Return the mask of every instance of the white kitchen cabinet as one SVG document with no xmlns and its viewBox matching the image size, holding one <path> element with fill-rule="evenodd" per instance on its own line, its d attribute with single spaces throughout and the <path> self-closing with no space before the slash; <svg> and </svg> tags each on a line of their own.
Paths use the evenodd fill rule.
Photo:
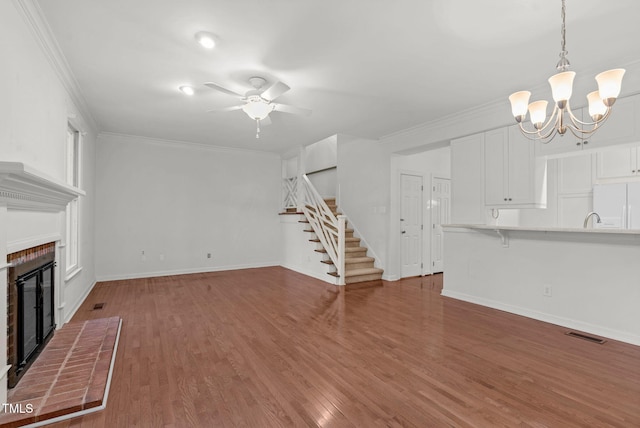
<svg viewBox="0 0 640 428">
<path fill-rule="evenodd" d="M 484 154 L 484 132 L 451 141 L 451 222 L 459 224 L 485 224 L 484 201 L 484 165 L 482 161 Z"/>
<path fill-rule="evenodd" d="M 552 157 L 556 157 L 569 154 L 578 153 L 583 150 L 583 145 L 581 140 L 567 130 L 566 135 L 556 135 L 552 140 L 547 143 L 543 143 L 540 141 L 535 141 L 535 155 L 538 157 L 545 156 Z M 580 108 L 576 113 L 578 119 L 582 119 L 582 112 Z"/>
<path fill-rule="evenodd" d="M 508 179 L 509 175 L 508 168 L 508 128 L 501 128 L 496 130 L 485 132 L 485 155 L 484 159 L 485 165 L 484 169 L 485 173 L 485 204 L 489 206 L 506 204 L 508 201 Z"/>
<path fill-rule="evenodd" d="M 556 135 L 551 141 L 546 144 L 536 141 L 536 156 L 543 156 L 558 157 L 586 150 L 597 150 L 602 148 L 640 141 L 640 94 L 630 97 L 618 99 L 614 105 L 610 116 L 595 133 L 580 138 L 576 137 L 569 131 L 563 136 Z M 584 121 L 591 122 L 587 107 L 574 111 L 577 118 Z M 570 120 L 565 117 L 565 121 Z"/>
<path fill-rule="evenodd" d="M 624 98 L 617 100 L 614 105 L 610 116 L 595 133 L 585 139 L 583 143 L 583 148 L 597 149 L 610 146 L 640 141 L 640 137 L 637 123 L 640 118 L 640 96 L 631 96 L 633 97 Z M 591 120 L 588 114 L 588 108 L 584 108 L 582 113 L 586 120 Z"/>
<path fill-rule="evenodd" d="M 564 157 L 556 160 L 558 167 L 558 194 L 583 194 L 592 192 L 592 187 L 594 182 L 596 159 L 596 154 L 592 153 L 583 153 L 573 156 Z"/>
<path fill-rule="evenodd" d="M 485 180 L 485 205 L 494 208 L 546 208 L 546 160 L 535 156 L 533 142 L 524 137 L 517 126 L 485 132 L 484 174 Z"/>
<path fill-rule="evenodd" d="M 604 150 L 597 153 L 596 163 L 597 167 L 597 178 L 601 179 L 622 178 L 640 176 L 640 147 L 636 146 L 624 147 Z"/>
</svg>

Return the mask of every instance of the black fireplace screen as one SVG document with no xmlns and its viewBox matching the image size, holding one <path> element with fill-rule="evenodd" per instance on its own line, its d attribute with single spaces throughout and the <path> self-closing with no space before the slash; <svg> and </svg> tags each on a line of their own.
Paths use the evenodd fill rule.
<svg viewBox="0 0 640 428">
<path fill-rule="evenodd" d="M 37 353 L 55 327 L 53 294 L 54 262 L 50 262 L 17 278 L 18 292 L 18 315 L 19 319 L 18 328 L 18 361 L 20 366 L 25 366 Z"/>
</svg>

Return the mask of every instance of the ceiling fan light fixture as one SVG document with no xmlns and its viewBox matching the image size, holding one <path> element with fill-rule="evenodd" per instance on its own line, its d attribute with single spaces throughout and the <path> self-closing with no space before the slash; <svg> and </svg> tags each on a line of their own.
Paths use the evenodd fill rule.
<svg viewBox="0 0 640 428">
<path fill-rule="evenodd" d="M 265 119 L 274 108 L 275 106 L 267 102 L 263 99 L 258 96 L 252 96 L 248 99 L 246 104 L 242 106 L 242 110 L 253 120 L 261 120 Z"/>
<path fill-rule="evenodd" d="M 183 85 L 178 88 L 178 89 L 185 94 L 190 96 L 194 95 L 194 88 L 188 85 Z"/>
<path fill-rule="evenodd" d="M 211 33 L 203 31 L 201 31 L 197 33 L 196 32 L 195 37 L 196 41 L 203 47 L 207 49 L 212 49 L 214 48 L 216 44 L 214 35 Z"/>
</svg>

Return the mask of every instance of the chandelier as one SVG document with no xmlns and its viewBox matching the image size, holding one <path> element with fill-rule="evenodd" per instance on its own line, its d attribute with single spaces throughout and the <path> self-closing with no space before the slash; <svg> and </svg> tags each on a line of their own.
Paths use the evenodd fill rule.
<svg viewBox="0 0 640 428">
<path fill-rule="evenodd" d="M 565 0 L 562 0 L 561 15 L 562 22 L 561 33 L 561 46 L 560 59 L 556 66 L 558 73 L 548 79 L 555 104 L 553 112 L 547 121 L 546 116 L 548 102 L 544 100 L 528 103 L 532 92 L 526 91 L 515 92 L 509 97 L 513 114 L 522 132 L 527 138 L 547 143 L 557 134 L 564 135 L 568 130 L 579 139 L 594 133 L 609 116 L 612 108 L 620 92 L 624 69 L 613 69 L 598 74 L 595 78 L 598 85 L 598 90 L 587 94 L 589 116 L 593 120 L 584 122 L 576 117 L 570 107 L 569 100 L 572 94 L 572 89 L 575 72 L 568 71 L 570 64 L 567 58 L 565 30 Z M 523 126 L 528 110 L 534 130 L 528 130 Z"/>
</svg>

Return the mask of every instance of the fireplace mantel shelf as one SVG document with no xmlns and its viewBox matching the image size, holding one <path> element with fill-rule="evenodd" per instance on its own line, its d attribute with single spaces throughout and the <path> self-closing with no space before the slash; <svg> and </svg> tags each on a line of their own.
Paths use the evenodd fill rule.
<svg viewBox="0 0 640 428">
<path fill-rule="evenodd" d="M 62 211 L 70 201 L 86 194 L 83 190 L 69 185 L 60 180 L 50 177 L 43 173 L 22 163 L 16 162 L 0 162 L 0 205 L 6 205 L 8 209 L 13 209 L 43 211 Z"/>
</svg>

